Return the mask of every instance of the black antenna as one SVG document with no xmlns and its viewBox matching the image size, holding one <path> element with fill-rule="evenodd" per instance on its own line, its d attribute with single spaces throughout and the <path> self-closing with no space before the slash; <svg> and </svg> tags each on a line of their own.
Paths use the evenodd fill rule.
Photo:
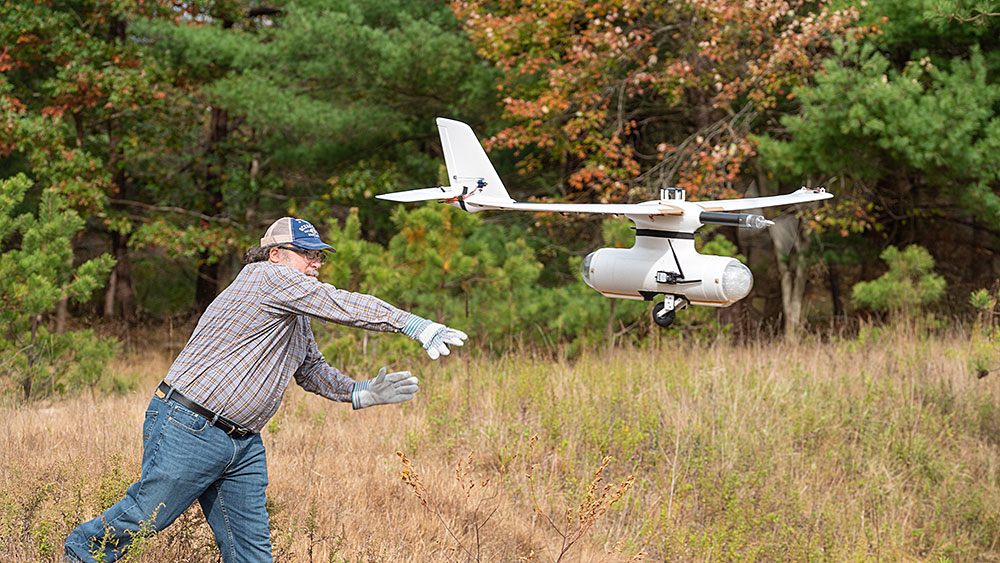
<svg viewBox="0 0 1000 563">
<path fill-rule="evenodd" d="M 681 279 L 685 278 L 683 271 L 678 259 L 675 251 L 672 245 L 672 241 L 668 240 L 668 244 L 675 260 L 675 264 L 677 265 L 679 275 Z"/>
</svg>

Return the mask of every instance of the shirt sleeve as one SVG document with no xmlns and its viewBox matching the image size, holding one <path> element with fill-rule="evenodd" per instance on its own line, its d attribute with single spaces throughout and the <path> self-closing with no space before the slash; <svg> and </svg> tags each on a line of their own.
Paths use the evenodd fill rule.
<svg viewBox="0 0 1000 563">
<path fill-rule="evenodd" d="M 308 319 L 302 319 L 302 328 L 307 334 L 307 346 L 306 357 L 294 375 L 297 384 L 307 391 L 317 394 L 331 400 L 343 402 L 351 402 L 355 381 L 327 363 L 319 350 L 310 326 Z"/>
<path fill-rule="evenodd" d="M 346 326 L 384 332 L 401 332 L 412 315 L 370 295 L 342 290 L 283 265 L 276 265 L 265 273 L 262 305 L 274 314 L 281 315 L 291 314 L 304 315 Z"/>
</svg>

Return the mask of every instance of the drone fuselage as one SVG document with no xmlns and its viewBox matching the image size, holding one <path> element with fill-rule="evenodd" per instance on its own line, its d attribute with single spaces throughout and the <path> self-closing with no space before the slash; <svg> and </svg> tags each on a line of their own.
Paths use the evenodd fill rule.
<svg viewBox="0 0 1000 563">
<path fill-rule="evenodd" d="M 752 288 L 753 278 L 749 269 L 735 258 L 697 253 L 694 243 L 694 231 L 703 224 L 693 218 L 697 214 L 685 213 L 679 216 L 628 216 L 636 225 L 636 241 L 632 248 L 604 248 L 596 250 L 585 258 L 581 270 L 585 282 L 606 297 L 623 299 L 650 300 L 661 294 L 683 297 L 692 304 L 722 307 L 728 306 L 745 297 Z"/>
</svg>

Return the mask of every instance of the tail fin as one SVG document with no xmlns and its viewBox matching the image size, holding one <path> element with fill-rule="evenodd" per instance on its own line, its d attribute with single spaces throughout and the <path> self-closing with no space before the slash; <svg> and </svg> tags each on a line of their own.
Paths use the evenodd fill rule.
<svg viewBox="0 0 1000 563">
<path fill-rule="evenodd" d="M 474 213 L 482 208 L 475 203 L 505 204 L 513 202 L 483 148 L 470 127 L 466 123 L 444 118 L 437 118 L 436 122 L 438 126 L 450 185 L 376 195 L 376 198 L 390 201 L 409 202 L 437 200 L 444 201 Z"/>
<path fill-rule="evenodd" d="M 453 188 L 464 188 L 463 192 L 474 197 L 469 200 L 470 204 L 479 198 L 509 202 L 513 201 L 510 197 L 485 151 L 469 125 L 458 121 L 439 117 L 435 120 L 438 126 L 449 180 Z"/>
</svg>

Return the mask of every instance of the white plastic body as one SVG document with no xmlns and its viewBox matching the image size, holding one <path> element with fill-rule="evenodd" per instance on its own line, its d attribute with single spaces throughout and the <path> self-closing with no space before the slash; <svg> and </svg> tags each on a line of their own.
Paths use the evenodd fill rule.
<svg viewBox="0 0 1000 563">
<path fill-rule="evenodd" d="M 738 261 L 732 257 L 698 254 L 692 238 L 669 238 L 665 236 L 643 236 L 637 233 L 633 248 L 601 248 L 590 255 L 585 280 L 591 287 L 610 298 L 642 300 L 647 298 L 642 294 L 668 294 L 685 296 L 692 304 L 722 307 L 728 306 L 743 298 L 747 293 L 728 294 L 723 285 L 723 275 L 727 266 Z M 658 234 L 676 233 L 681 234 L 693 232 L 701 225 L 693 214 L 682 216 L 629 216 L 640 231 L 652 231 Z M 657 272 L 683 273 L 684 280 L 701 280 L 693 283 L 661 283 L 657 281 Z"/>
<path fill-rule="evenodd" d="M 641 300 L 647 299 L 642 293 L 653 294 L 665 293 L 685 296 L 692 304 L 725 307 L 733 304 L 745 295 L 727 295 L 722 284 L 724 269 L 732 262 L 738 262 L 735 258 L 701 254 L 696 251 L 692 240 L 671 240 L 678 260 L 682 266 L 685 279 L 701 281 L 678 284 L 656 283 L 656 271 L 678 271 L 673 253 L 667 248 L 665 253 L 652 242 L 667 244 L 667 240 L 641 237 L 631 249 L 603 248 L 594 252 L 589 264 L 589 274 L 586 279 L 588 284 L 603 295 L 610 298 Z"/>
</svg>

